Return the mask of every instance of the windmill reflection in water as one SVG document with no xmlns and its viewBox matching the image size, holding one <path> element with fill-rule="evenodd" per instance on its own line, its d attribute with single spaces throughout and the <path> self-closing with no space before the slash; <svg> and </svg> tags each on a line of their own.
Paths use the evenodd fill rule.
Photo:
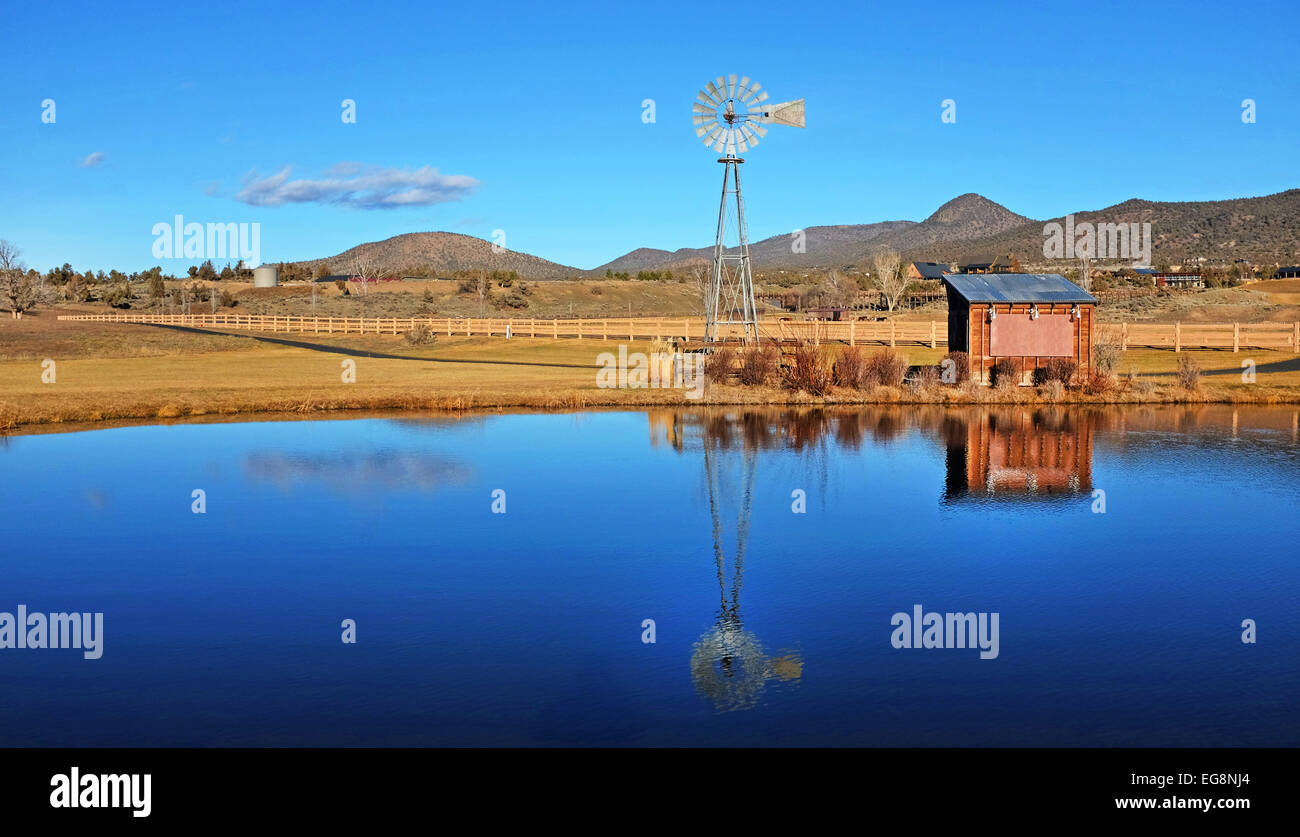
<svg viewBox="0 0 1300 837">
<path fill-rule="evenodd" d="M 769 680 L 794 681 L 801 679 L 803 662 L 798 653 L 786 652 L 770 657 L 754 633 L 745 628 L 739 604 L 752 508 L 755 476 L 760 445 L 747 433 L 741 444 L 740 480 L 735 492 L 728 492 L 724 472 L 734 452 L 730 439 L 733 420 L 729 417 L 674 414 L 662 417 L 669 440 L 681 451 L 687 436 L 698 432 L 702 449 L 712 529 L 712 546 L 720 601 L 714 625 L 695 642 L 690 661 L 691 676 L 697 692 L 722 712 L 749 709 L 757 704 Z M 737 509 L 734 551 L 729 565 L 724 543 L 726 510 L 733 504 Z M 764 418 L 748 414 L 741 420 L 745 425 Z M 725 502 L 734 493 L 740 494 L 734 503 Z M 765 436 L 771 429 L 765 426 L 761 431 Z"/>
</svg>

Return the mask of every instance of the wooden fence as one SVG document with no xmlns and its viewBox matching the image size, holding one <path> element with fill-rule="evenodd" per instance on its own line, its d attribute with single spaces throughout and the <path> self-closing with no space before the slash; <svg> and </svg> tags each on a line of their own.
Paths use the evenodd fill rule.
<svg viewBox="0 0 1300 837">
<path fill-rule="evenodd" d="M 1149 323 L 1100 323 L 1097 330 L 1120 344 L 1122 349 L 1137 348 L 1172 349 L 1177 352 L 1183 349 L 1224 349 L 1236 352 L 1243 348 L 1272 349 L 1297 352 L 1300 345 L 1300 323 L 1218 323 L 1214 324 L 1190 323 L 1157 324 Z"/>
<path fill-rule="evenodd" d="M 150 324 L 287 333 L 400 335 L 422 324 L 441 335 L 530 338 L 619 340 L 672 339 L 701 340 L 704 334 L 704 319 L 664 317 L 581 319 L 410 317 L 386 318 L 220 314 L 143 314 L 117 313 L 61 315 L 59 320 Z M 1296 352 L 1300 346 L 1300 322 L 1292 323 L 1230 323 L 1208 324 L 1098 323 L 1098 336 L 1106 335 L 1124 348 L 1191 349 L 1273 349 Z M 921 345 L 936 348 L 947 343 L 947 321 L 803 321 L 775 319 L 760 321 L 760 334 L 766 338 L 820 342 L 841 342 L 851 345 Z M 724 337 L 740 337 L 739 327 L 721 330 Z"/>
<path fill-rule="evenodd" d="M 441 335 L 531 338 L 563 338 L 609 340 L 664 339 L 702 340 L 705 326 L 703 318 L 674 318 L 664 317 L 581 319 L 412 317 L 382 318 L 287 316 L 233 314 L 142 314 L 116 313 L 61 315 L 60 320 L 168 325 L 185 327 L 265 331 L 275 333 L 347 334 L 399 335 L 421 324 Z M 854 344 L 877 343 L 888 345 L 908 343 L 936 346 L 946 343 L 946 322 L 926 321 L 921 322 L 809 321 L 766 320 L 760 323 L 761 336 L 787 340 L 800 339 L 816 343 L 838 341 Z M 741 337 L 740 327 L 722 328 L 722 337 Z"/>
</svg>

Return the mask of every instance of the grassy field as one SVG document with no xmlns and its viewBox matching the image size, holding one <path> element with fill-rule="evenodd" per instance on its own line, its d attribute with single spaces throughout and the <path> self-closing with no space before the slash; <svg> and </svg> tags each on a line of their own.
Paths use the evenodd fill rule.
<svg viewBox="0 0 1300 837">
<path fill-rule="evenodd" d="M 961 392 L 950 387 L 926 394 L 886 387 L 871 392 L 839 391 L 821 400 L 776 386 L 711 385 L 702 400 L 689 402 L 681 389 L 603 389 L 596 386 L 597 355 L 617 351 L 620 341 L 442 337 L 433 345 L 411 346 L 401 336 L 226 333 L 137 325 L 56 321 L 57 311 L 45 309 L 20 321 L 0 320 L 0 430 L 41 423 L 167 418 L 263 412 L 306 413 L 323 410 L 460 410 L 490 408 L 551 408 L 693 404 L 941 402 L 1035 400 L 1035 390 Z M 1104 397 L 1069 394 L 1066 399 L 1093 402 L 1155 401 L 1300 403 L 1300 357 L 1280 352 L 1189 351 L 1205 372 L 1200 393 L 1190 394 L 1174 385 L 1179 355 L 1170 351 L 1135 350 L 1124 353 L 1118 369 L 1123 377 L 1131 372 L 1156 383 L 1155 392 L 1138 394 L 1123 389 Z M 945 350 L 905 346 L 899 350 L 911 364 L 935 364 Z M 1241 381 L 1243 360 L 1256 363 L 1256 383 Z M 54 383 L 43 383 L 47 360 L 54 361 Z M 355 364 L 355 383 L 343 382 L 346 365 Z M 628 351 L 651 351 L 650 343 L 633 343 Z"/>
</svg>

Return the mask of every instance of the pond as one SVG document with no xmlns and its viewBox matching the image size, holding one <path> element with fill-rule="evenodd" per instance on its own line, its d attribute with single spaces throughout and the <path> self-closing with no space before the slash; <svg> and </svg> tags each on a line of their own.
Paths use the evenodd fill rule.
<svg viewBox="0 0 1300 837">
<path fill-rule="evenodd" d="M 1215 746 L 1300 744 L 1295 701 L 1300 692 L 1299 449 L 1295 408 L 924 408 L 836 411 L 674 410 L 271 421 L 127 427 L 0 438 L 0 518 L 4 533 L 0 601 L 0 746 L 524 745 Z M 56 646 L 57 631 L 17 638 L 20 606 L 27 614 L 102 613 L 94 651 Z"/>
</svg>

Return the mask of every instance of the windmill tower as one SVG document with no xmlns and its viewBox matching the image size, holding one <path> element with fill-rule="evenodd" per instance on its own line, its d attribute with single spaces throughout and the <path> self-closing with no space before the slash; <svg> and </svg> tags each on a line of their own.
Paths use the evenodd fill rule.
<svg viewBox="0 0 1300 837">
<path fill-rule="evenodd" d="M 766 125 L 771 124 L 805 127 L 804 99 L 766 105 L 769 94 L 748 78 L 732 74 L 724 78 L 720 76 L 700 91 L 693 106 L 696 133 L 706 146 L 724 155 L 717 160 L 725 166 L 711 278 L 706 303 L 706 343 L 729 338 L 738 326 L 744 343 L 758 341 L 758 329 L 739 167 L 745 160 L 739 156 L 758 144 L 767 131 Z M 728 254 L 728 209 L 734 195 L 734 227 L 739 240 L 735 253 Z"/>
</svg>

